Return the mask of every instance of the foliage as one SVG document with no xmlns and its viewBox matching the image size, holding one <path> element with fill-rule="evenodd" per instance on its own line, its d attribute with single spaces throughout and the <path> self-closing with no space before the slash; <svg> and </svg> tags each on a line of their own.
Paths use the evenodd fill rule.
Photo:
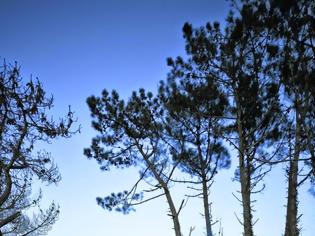
<svg viewBox="0 0 315 236">
<path fill-rule="evenodd" d="M 212 215 L 210 209 L 211 204 L 209 198 L 210 188 L 219 169 L 229 168 L 231 162 L 229 152 L 223 144 L 223 138 L 219 135 L 224 127 L 220 119 L 226 115 L 226 109 L 228 105 L 227 99 L 215 81 L 206 80 L 197 78 L 193 79 L 182 76 L 182 73 L 177 73 L 176 68 L 173 68 L 169 74 L 167 83 L 161 81 L 159 91 L 159 96 L 163 104 L 165 111 L 165 121 L 164 123 L 165 131 L 164 135 L 170 150 L 173 160 L 177 161 L 179 169 L 190 175 L 190 180 L 181 180 L 171 179 L 177 183 L 184 183 L 197 186 L 190 186 L 190 188 L 198 191 L 198 194 L 186 194 L 191 197 L 202 197 L 203 201 L 207 235 L 212 236 Z M 168 59 L 169 66 L 176 66 L 172 59 Z"/>
<path fill-rule="evenodd" d="M 133 166 L 140 168 L 140 177 L 129 191 L 124 191 L 116 194 L 112 194 L 104 198 L 97 198 L 97 202 L 104 208 L 110 210 L 115 209 L 124 213 L 128 213 L 133 210 L 133 206 L 165 195 L 174 225 L 174 229 L 177 236 L 181 235 L 178 217 L 180 209 L 177 211 L 170 193 L 169 186 L 176 164 L 172 161 L 165 145 L 162 133 L 164 132 L 163 123 L 163 111 L 160 101 L 149 92 L 147 93 L 144 89 L 140 89 L 139 92 L 133 92 L 131 98 L 126 102 L 122 99 L 120 99 L 118 93 L 114 90 L 110 95 L 105 89 L 102 93 L 102 97 L 90 96 L 87 101 L 93 119 L 92 125 L 99 135 L 92 139 L 91 147 L 84 150 L 84 154 L 89 158 L 94 158 L 101 166 L 101 170 L 109 170 L 111 166 L 119 168 L 125 168 Z M 140 182 L 144 182 L 148 183 L 150 187 L 137 193 Z M 142 201 L 144 191 L 150 196 Z M 160 192 L 155 195 L 151 195 L 157 191 Z"/>
<path fill-rule="evenodd" d="M 185 43 L 186 57 L 168 58 L 167 63 L 171 68 L 166 82 L 161 81 L 156 99 L 151 93 L 147 94 L 141 89 L 138 96 L 135 92 L 127 103 L 119 99 L 117 93 L 113 92 L 111 96 L 105 91 L 102 98 L 90 97 L 88 103 L 94 119 L 93 127 L 101 134 L 92 140 L 91 148 L 84 151 L 89 158 L 95 158 L 106 171 L 111 165 L 123 167 L 141 166 L 140 180 L 154 176 L 159 188 L 163 185 L 160 180 L 166 184 L 179 182 L 203 185 L 198 196 L 202 196 L 204 202 L 207 236 L 212 235 L 208 193 L 212 181 L 218 170 L 230 166 L 229 148 L 236 150 L 237 154 L 234 158 L 237 162 L 234 179 L 240 182 L 240 195 L 234 195 L 242 204 L 242 219 L 238 219 L 243 226 L 245 236 L 254 236 L 254 204 L 253 194 L 259 193 L 265 188 L 264 179 L 275 164 L 287 163 L 288 197 L 285 236 L 298 235 L 298 188 L 308 180 L 314 185 L 315 179 L 314 119 L 315 115 L 314 53 L 315 23 L 315 2 L 310 0 L 294 1 L 276 1 L 243 0 L 231 2 L 231 10 L 226 19 L 226 25 L 222 28 L 218 22 L 208 23 L 204 26 L 195 28 L 187 22 L 183 28 Z M 125 212 L 140 195 L 131 195 L 137 187 L 133 187 L 130 191 L 114 194 L 104 199 L 98 199 L 98 203 L 109 210 L 122 204 L 118 210 Z M 190 175 L 192 180 L 179 181 L 174 174 L 178 170 Z M 167 186 L 165 193 L 170 190 Z"/>
<path fill-rule="evenodd" d="M 56 122 L 46 114 L 52 108 L 53 102 L 53 98 L 47 98 L 40 82 L 31 80 L 24 84 L 17 65 L 12 66 L 5 64 L 1 67 L 0 78 L 0 182 L 0 222 L 1 234 L 8 235 L 41 235 L 45 234 L 56 220 L 59 212 L 59 207 L 53 203 L 46 211 L 41 210 L 31 218 L 29 215 L 30 210 L 39 207 L 39 203 L 41 198 L 41 194 L 36 198 L 31 197 L 32 184 L 35 177 L 39 180 L 48 184 L 57 183 L 60 179 L 60 174 L 49 153 L 45 151 L 34 152 L 36 144 L 40 142 L 50 143 L 54 139 L 61 137 L 70 137 L 73 132 L 70 129 L 73 123 L 73 113 L 70 109 L 66 117 L 58 122 Z"/>
</svg>

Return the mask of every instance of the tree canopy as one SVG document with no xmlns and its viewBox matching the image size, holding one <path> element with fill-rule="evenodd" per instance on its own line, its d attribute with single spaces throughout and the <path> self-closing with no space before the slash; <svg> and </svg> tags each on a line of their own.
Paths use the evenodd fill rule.
<svg viewBox="0 0 315 236">
<path fill-rule="evenodd" d="M 17 64 L 13 65 L 4 64 L 1 68 L 0 75 L 0 180 L 0 235 L 42 235 L 47 233 L 51 226 L 57 219 L 59 212 L 59 207 L 54 203 L 46 210 L 40 209 L 40 200 L 43 194 L 39 193 L 35 198 L 31 195 L 32 185 L 35 178 L 42 182 L 49 184 L 56 183 L 60 180 L 60 175 L 58 169 L 53 160 L 49 152 L 36 149 L 36 144 L 42 142 L 49 143 L 58 137 L 69 137 L 74 133 L 70 129 L 74 121 L 73 113 L 70 109 L 66 117 L 56 122 L 48 116 L 48 111 L 53 107 L 53 98 L 46 96 L 42 86 L 38 79 L 25 83 L 20 75 L 20 70 Z M 39 208 L 38 213 L 35 213 L 33 217 L 29 217 L 29 210 Z"/>
<path fill-rule="evenodd" d="M 256 219 L 254 215 L 254 194 L 260 193 L 265 188 L 264 177 L 271 171 L 273 166 L 283 163 L 286 165 L 286 177 L 288 181 L 286 224 L 284 232 L 285 236 L 299 235 L 298 196 L 298 188 L 308 180 L 314 183 L 314 77 L 314 21 L 314 1 L 263 1 L 245 0 L 243 1 L 230 1 L 231 10 L 226 19 L 226 25 L 222 28 L 218 22 L 208 23 L 204 26 L 195 28 L 187 22 L 183 27 L 186 56 L 166 59 L 170 69 L 167 81 L 161 81 L 156 97 L 140 88 L 139 93 L 134 92 L 127 102 L 119 98 L 118 93 L 113 90 L 111 97 L 105 89 L 101 97 L 91 96 L 88 100 L 93 119 L 93 126 L 100 134 L 93 139 L 91 147 L 84 151 L 89 158 L 95 158 L 106 171 L 111 165 L 127 167 L 141 166 L 140 180 L 153 176 L 158 188 L 163 188 L 166 196 L 171 190 L 169 184 L 198 184 L 202 186 L 196 196 L 202 196 L 207 236 L 213 236 L 209 191 L 214 177 L 219 169 L 229 167 L 232 159 L 237 163 L 234 179 L 240 182 L 240 195 L 235 195 L 242 205 L 242 217 L 238 218 L 243 227 L 244 236 L 253 236 Z M 122 203 L 124 212 L 132 205 L 132 201 L 142 199 L 142 194 L 130 195 L 137 187 L 133 187 L 130 191 L 111 195 L 103 199 L 98 197 L 98 204 L 110 210 Z M 182 207 L 177 210 L 169 203 L 176 235 L 180 235 L 178 214 Z M 175 174 L 179 171 L 194 178 L 190 181 L 177 179 Z M 233 148 L 238 155 L 231 157 L 229 153 Z M 165 170 L 171 170 L 170 174 L 166 174 Z M 146 174 L 147 168 L 151 174 Z"/>
</svg>

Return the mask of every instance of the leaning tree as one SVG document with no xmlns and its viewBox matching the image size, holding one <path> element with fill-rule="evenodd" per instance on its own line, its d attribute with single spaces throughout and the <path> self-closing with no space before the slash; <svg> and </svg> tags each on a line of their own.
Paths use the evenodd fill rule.
<svg viewBox="0 0 315 236">
<path fill-rule="evenodd" d="M 114 90 L 110 95 L 105 89 L 100 97 L 90 96 L 87 101 L 93 119 L 92 125 L 98 134 L 92 141 L 91 147 L 84 150 L 84 154 L 89 158 L 96 159 L 101 166 L 101 170 L 108 170 L 112 167 L 122 168 L 137 167 L 140 169 L 140 173 L 139 178 L 130 189 L 117 193 L 113 193 L 104 198 L 98 197 L 97 201 L 99 205 L 108 210 L 114 209 L 127 214 L 134 206 L 160 197 L 165 196 L 169 209 L 169 215 L 173 222 L 174 231 L 176 236 L 182 236 L 179 219 L 179 214 L 184 204 L 184 200 L 177 208 L 170 191 L 172 177 L 178 164 L 170 159 L 170 155 L 163 136 L 164 129 L 163 122 L 164 112 L 159 99 L 155 97 L 150 92 L 146 93 L 144 89 L 140 89 L 139 92 L 133 92 L 131 98 L 126 102 L 119 97 L 118 93 Z M 145 189 L 140 189 L 142 181 L 150 186 Z"/>
</svg>

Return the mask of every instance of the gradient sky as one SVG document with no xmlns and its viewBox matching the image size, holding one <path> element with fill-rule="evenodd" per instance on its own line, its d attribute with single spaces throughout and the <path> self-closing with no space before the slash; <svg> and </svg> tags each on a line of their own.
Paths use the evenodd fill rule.
<svg viewBox="0 0 315 236">
<path fill-rule="evenodd" d="M 83 148 L 89 146 L 94 133 L 90 126 L 90 116 L 85 100 L 92 94 L 99 95 L 102 89 L 117 89 L 123 97 L 128 97 L 132 90 L 142 87 L 155 92 L 159 80 L 165 79 L 167 74 L 166 57 L 184 55 L 184 45 L 181 31 L 183 24 L 187 21 L 197 26 L 216 20 L 223 23 L 228 9 L 226 1 L 222 0 L 103 0 L 0 0 L 0 60 L 10 63 L 17 61 L 21 66 L 21 71 L 24 78 L 39 77 L 47 93 L 55 96 L 54 117 L 66 114 L 69 104 L 75 112 L 83 131 L 71 139 L 57 141 L 44 147 L 52 154 L 60 169 L 63 179 L 57 186 L 44 187 L 44 205 L 53 200 L 59 203 L 61 210 L 60 218 L 48 235 L 53 236 L 120 236 L 124 235 L 139 236 L 173 236 L 171 219 L 167 216 L 167 206 L 164 199 L 157 200 L 138 207 L 136 212 L 126 216 L 115 212 L 110 213 L 97 206 L 95 197 L 126 189 L 136 178 L 137 170 L 101 172 L 95 161 L 86 159 L 82 153 Z M 280 236 L 284 230 L 285 207 L 285 180 L 283 176 L 283 168 L 280 167 L 265 179 L 268 185 L 264 193 L 258 195 L 255 215 L 259 220 L 255 227 L 258 236 Z M 241 235 L 241 227 L 234 214 L 240 215 L 240 205 L 232 195 L 239 189 L 239 184 L 232 181 L 236 158 L 233 158 L 234 167 L 227 171 L 223 171 L 218 175 L 211 194 L 214 219 L 221 219 L 225 236 Z M 181 214 L 182 228 L 186 236 L 191 225 L 197 227 L 192 236 L 203 235 L 204 227 L 201 211 L 201 200 L 191 199 Z M 314 198 L 307 193 L 308 185 L 301 189 L 300 205 L 302 236 L 312 236 L 315 228 Z M 178 205 L 182 199 L 183 188 L 173 188 Z"/>
</svg>

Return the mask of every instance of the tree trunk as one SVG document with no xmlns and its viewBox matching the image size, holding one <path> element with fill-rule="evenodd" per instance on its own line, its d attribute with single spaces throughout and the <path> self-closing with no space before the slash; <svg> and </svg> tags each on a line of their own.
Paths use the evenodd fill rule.
<svg viewBox="0 0 315 236">
<path fill-rule="evenodd" d="M 178 213 L 175 206 L 172 198 L 168 187 L 167 185 L 159 175 L 155 169 L 150 161 L 147 162 L 149 162 L 151 167 L 152 167 L 152 171 L 162 188 L 165 194 L 169 207 L 174 226 L 175 236 L 182 236 L 181 231 L 180 224 L 179 220 Z"/>
<path fill-rule="evenodd" d="M 205 174 L 204 174 L 202 178 L 202 187 L 203 195 L 204 211 L 206 227 L 206 235 L 209 236 L 213 236 L 211 222 L 211 214 L 210 210 L 209 201 L 208 191 L 207 182 Z"/>
<path fill-rule="evenodd" d="M 252 214 L 251 203 L 251 195 L 249 174 L 246 167 L 245 168 L 244 163 L 240 168 L 241 191 L 242 198 L 243 214 L 243 220 L 244 236 L 253 236 Z M 241 163 L 243 158 L 240 158 Z"/>
<path fill-rule="evenodd" d="M 285 232 L 284 236 L 297 236 L 299 235 L 297 211 L 298 211 L 298 164 L 301 147 L 301 123 L 300 114 L 297 108 L 296 115 L 296 125 L 295 136 L 294 155 L 293 160 L 290 161 L 290 165 L 288 175 L 288 189 L 287 204 L 286 221 Z"/>
<path fill-rule="evenodd" d="M 253 236 L 252 212 L 251 205 L 251 179 L 249 165 L 249 160 L 246 159 L 246 153 L 245 142 L 243 132 L 243 128 L 241 120 L 241 113 L 239 105 L 236 106 L 238 106 L 237 119 L 237 127 L 239 142 L 239 165 L 240 177 L 242 202 L 243 212 L 243 231 L 244 229 L 243 235 L 246 236 Z M 238 96 L 236 96 L 236 103 L 238 104 L 239 102 Z"/>
<path fill-rule="evenodd" d="M 297 179 L 298 165 L 298 161 L 294 160 L 290 162 L 290 166 L 288 180 L 288 189 L 287 204 L 286 221 L 285 232 L 284 236 L 298 236 L 299 232 L 298 231 L 297 223 L 298 225 L 297 218 L 297 212 L 298 204 L 297 195 L 298 197 L 297 188 Z"/>
<path fill-rule="evenodd" d="M 206 228 L 206 236 L 213 236 L 212 230 L 211 219 L 212 216 L 211 215 L 209 203 L 209 195 L 207 177 L 206 171 L 207 165 L 206 167 L 207 163 L 203 160 L 202 155 L 202 151 L 201 147 L 200 134 L 198 129 L 197 144 L 198 142 L 198 156 L 201 167 L 202 190 L 203 200 L 204 209 L 204 213 Z"/>
<path fill-rule="evenodd" d="M 170 209 L 171 215 L 173 222 L 175 234 L 177 236 L 182 236 L 180 226 L 178 215 L 176 208 L 173 202 L 172 198 L 168 189 L 169 188 L 164 189 L 163 187 L 167 200 L 168 204 Z"/>
<path fill-rule="evenodd" d="M 154 176 L 158 182 L 161 186 L 165 194 L 170 211 L 173 222 L 175 234 L 175 236 L 182 236 L 181 231 L 180 224 L 179 220 L 178 213 L 175 206 L 168 187 L 166 182 L 161 177 L 157 171 L 154 165 L 149 159 L 149 158 L 145 152 L 143 151 L 141 146 L 136 142 L 138 148 L 140 152 L 143 157 L 149 168 L 152 172 Z"/>
</svg>

